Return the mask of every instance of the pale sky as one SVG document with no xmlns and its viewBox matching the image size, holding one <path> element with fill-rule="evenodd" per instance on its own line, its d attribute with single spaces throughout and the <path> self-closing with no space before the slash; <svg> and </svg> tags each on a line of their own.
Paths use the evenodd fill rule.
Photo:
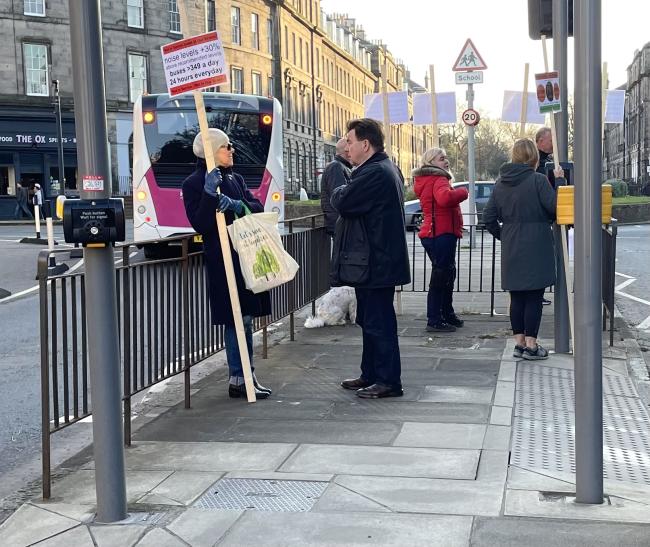
<svg viewBox="0 0 650 547">
<path fill-rule="evenodd" d="M 484 84 L 475 84 L 475 106 L 483 116 L 501 117 L 504 90 L 523 90 L 524 63 L 530 62 L 529 92 L 534 90 L 534 73 L 545 71 L 541 40 L 533 41 L 528 36 L 527 0 L 429 0 L 324 0 L 320 3 L 326 13 L 346 13 L 363 26 L 369 39 L 380 39 L 386 42 L 393 55 L 403 61 L 410 70 L 412 79 L 422 85 L 430 63 L 435 66 L 436 92 L 456 91 L 457 105 L 465 101 L 466 85 L 456 85 L 451 68 L 467 38 L 471 38 L 489 68 L 485 72 Z M 615 88 L 626 82 L 626 68 L 632 61 L 634 52 L 650 40 L 650 2 L 646 0 L 602 0 L 602 61 L 608 63 L 610 88 Z M 569 90 L 571 95 L 573 83 L 573 38 L 568 38 Z M 552 62 L 552 40 L 547 40 L 549 68 L 553 69 Z"/>
</svg>

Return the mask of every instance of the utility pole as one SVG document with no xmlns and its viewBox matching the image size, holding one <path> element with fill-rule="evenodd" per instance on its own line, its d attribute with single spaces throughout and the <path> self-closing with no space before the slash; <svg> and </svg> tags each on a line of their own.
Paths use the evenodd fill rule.
<svg viewBox="0 0 650 547">
<path fill-rule="evenodd" d="M 58 194 L 63 196 L 65 193 L 65 174 L 63 145 L 62 122 L 61 110 L 60 89 L 60 83 L 58 79 L 52 81 L 55 94 L 55 101 L 54 101 L 57 130 L 58 167 L 59 173 L 59 189 Z"/>
<path fill-rule="evenodd" d="M 553 0 L 552 8 L 553 58 L 554 69 L 559 71 L 560 81 L 561 112 L 550 114 L 555 117 L 558 161 L 568 162 L 568 99 L 567 47 L 568 25 L 568 5 L 567 0 Z M 554 223 L 553 230 L 555 245 L 556 267 L 556 281 L 554 291 L 554 348 L 557 353 L 569 353 L 570 349 L 569 336 L 569 312 L 563 252 L 562 251 L 561 227 Z"/>
<path fill-rule="evenodd" d="M 575 328 L 574 354 L 575 376 L 576 501 L 580 503 L 601 504 L 603 500 L 603 421 L 602 398 L 601 269 L 602 265 L 601 186 L 602 142 L 601 21 L 601 0 L 575 0 L 574 20 L 575 28 L 575 142 Z"/>
<path fill-rule="evenodd" d="M 89 334 L 88 354 L 93 412 L 93 441 L 97 503 L 97 520 L 101 522 L 122 521 L 127 515 L 124 455 L 122 425 L 119 341 L 117 318 L 114 253 L 111 244 L 89 244 L 84 250 L 85 267 L 86 329 Z M 96 204 L 101 200 L 109 200 L 111 192 L 111 180 L 106 121 L 100 0 L 69 0 L 70 26 L 79 171 L 81 180 L 80 197 L 89 204 Z"/>
</svg>

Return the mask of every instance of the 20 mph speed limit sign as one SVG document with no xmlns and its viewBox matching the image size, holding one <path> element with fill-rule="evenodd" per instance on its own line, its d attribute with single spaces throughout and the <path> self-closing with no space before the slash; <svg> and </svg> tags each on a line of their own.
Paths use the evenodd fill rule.
<svg viewBox="0 0 650 547">
<path fill-rule="evenodd" d="M 462 119 L 466 126 L 477 126 L 480 120 L 480 115 L 476 110 L 472 109 L 466 109 L 462 114 Z"/>
</svg>

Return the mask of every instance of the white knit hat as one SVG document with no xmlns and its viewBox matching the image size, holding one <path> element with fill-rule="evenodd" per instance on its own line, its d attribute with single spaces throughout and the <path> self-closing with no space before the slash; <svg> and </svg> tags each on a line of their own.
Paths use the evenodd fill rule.
<svg viewBox="0 0 650 547">
<path fill-rule="evenodd" d="M 221 147 L 229 144 L 229 138 L 226 133 L 219 129 L 213 128 L 209 128 L 208 133 L 214 151 L 218 150 Z M 193 151 L 196 156 L 205 159 L 205 154 L 203 140 L 200 131 L 196 136 L 193 143 Z"/>
</svg>

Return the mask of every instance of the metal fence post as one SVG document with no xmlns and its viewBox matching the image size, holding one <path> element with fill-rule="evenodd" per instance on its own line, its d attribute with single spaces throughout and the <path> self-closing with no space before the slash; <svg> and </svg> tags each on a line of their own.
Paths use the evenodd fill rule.
<svg viewBox="0 0 650 547">
<path fill-rule="evenodd" d="M 41 378 L 41 419 L 42 429 L 41 433 L 42 455 L 42 490 L 44 499 L 49 499 L 51 495 L 50 428 L 50 402 L 49 391 L 50 387 L 49 364 L 49 329 L 47 292 L 48 252 L 39 252 L 38 265 L 40 325 L 40 340 Z"/>
<path fill-rule="evenodd" d="M 189 284 L 189 243 L 187 238 L 182 240 L 182 313 L 183 329 L 184 381 L 184 398 L 185 408 L 190 409 L 190 354 L 191 350 L 190 345 L 190 339 Z"/>
</svg>

